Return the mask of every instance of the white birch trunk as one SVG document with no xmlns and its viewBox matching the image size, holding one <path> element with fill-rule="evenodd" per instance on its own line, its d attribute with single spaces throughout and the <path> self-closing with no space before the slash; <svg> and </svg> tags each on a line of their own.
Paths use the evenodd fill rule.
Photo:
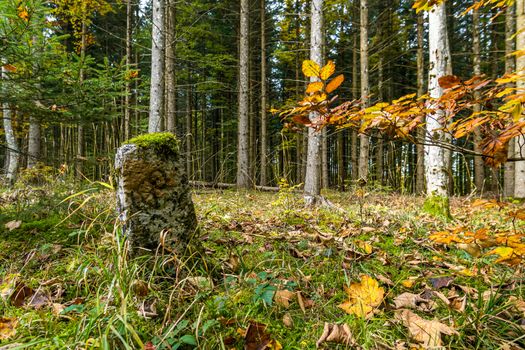
<svg viewBox="0 0 525 350">
<path fill-rule="evenodd" d="M 242 188 L 248 188 L 250 184 L 249 151 L 249 60 L 249 0 L 240 0 L 240 29 L 239 72 L 239 83 L 238 106 L 239 110 L 238 129 L 237 160 L 237 187 Z"/>
<path fill-rule="evenodd" d="M 417 92 L 418 96 L 422 96 L 424 93 L 424 19 L 423 14 L 421 11 L 417 16 L 417 82 Z M 416 194 L 422 195 L 425 191 L 425 185 L 424 146 L 425 129 L 419 128 L 417 131 L 418 142 L 416 146 L 417 151 L 416 180 Z"/>
<path fill-rule="evenodd" d="M 20 156 L 18 144 L 17 144 L 12 124 L 12 117 L 13 115 L 9 105 L 6 101 L 2 103 L 3 121 L 4 131 L 6 140 L 6 144 L 8 148 L 7 153 L 8 161 L 6 169 L 6 178 L 8 185 L 12 185 L 16 180 L 17 171 L 19 163 Z M 7 70 L 2 66 L 2 79 L 8 79 Z"/>
<path fill-rule="evenodd" d="M 481 72 L 480 36 L 480 18 L 479 9 L 474 9 L 472 17 L 473 22 L 472 25 L 473 55 L 473 71 L 474 75 L 479 76 Z M 482 192 L 485 177 L 484 170 L 484 165 L 481 156 L 474 156 L 474 183 L 478 192 Z M 476 128 L 474 135 L 474 151 L 479 154 L 483 151 L 482 150 L 479 144 L 481 140 L 481 132 L 479 128 Z M 473 112 L 480 112 L 480 104 L 473 105 Z M 476 99 L 479 99 L 480 94 L 477 90 L 474 94 Z"/>
<path fill-rule="evenodd" d="M 164 48 L 165 44 L 164 39 L 164 29 L 165 23 L 164 19 L 165 5 L 165 0 L 153 0 L 152 40 L 151 65 L 150 107 L 149 114 L 148 132 L 152 133 L 162 131 L 162 119 L 164 103 L 164 83 L 163 79 L 164 75 Z"/>
<path fill-rule="evenodd" d="M 514 4 L 507 6 L 505 17 L 505 72 L 510 73 L 514 72 L 516 67 L 514 56 L 511 55 L 514 50 L 514 41 L 512 38 L 516 31 L 515 18 L 515 11 Z M 511 197 L 514 195 L 515 181 L 514 176 L 515 164 L 512 162 L 506 162 L 504 165 L 504 197 Z M 508 157 L 511 158 L 514 156 L 514 142 L 509 142 Z"/>
<path fill-rule="evenodd" d="M 321 155 L 321 141 L 322 133 L 310 128 L 308 130 L 308 145 L 306 171 L 305 177 L 304 194 L 305 201 L 307 205 L 315 205 L 319 201 L 321 186 L 321 169 L 320 165 Z M 323 0 L 312 0 L 311 5 L 310 59 L 321 65 L 323 64 L 322 49 L 322 44 Z M 315 122 L 319 116 L 315 113 L 311 113 L 309 117 L 312 122 Z M 312 77 L 310 81 L 317 81 L 317 78 Z"/>
<path fill-rule="evenodd" d="M 525 50 L 525 31 L 522 30 L 525 28 L 525 0 L 516 0 L 516 26 L 518 30 L 516 38 L 516 50 Z M 525 198 L 525 161 L 519 161 L 515 163 L 515 170 L 514 197 L 519 198 Z M 521 90 L 525 89 L 525 56 L 521 56 L 516 59 L 516 70 L 523 76 L 517 83 L 517 88 Z M 514 149 L 515 157 L 518 158 L 525 158 L 525 136 L 520 136 L 515 139 Z"/>
<path fill-rule="evenodd" d="M 443 110 L 437 110 L 435 114 L 429 114 L 426 118 L 426 132 L 425 161 L 425 168 L 427 191 L 427 209 L 435 214 L 449 217 L 448 196 L 448 190 L 447 153 L 444 148 L 438 146 L 435 144 L 446 139 L 444 132 L 440 130 L 444 125 L 443 117 L 446 115 Z M 450 60 L 447 36 L 445 4 L 443 1 L 442 3 L 433 7 L 429 14 L 429 83 L 428 87 L 429 95 L 433 98 L 438 98 L 442 95 L 443 91 L 438 82 L 439 78 L 447 74 L 447 66 Z"/>
<path fill-rule="evenodd" d="M 176 11 L 175 0 L 167 0 L 167 20 L 166 18 L 167 27 L 165 55 L 166 73 L 166 121 L 167 131 L 175 133 L 176 127 L 176 100 L 177 94 L 176 90 L 175 55 L 176 55 L 175 48 Z"/>
</svg>

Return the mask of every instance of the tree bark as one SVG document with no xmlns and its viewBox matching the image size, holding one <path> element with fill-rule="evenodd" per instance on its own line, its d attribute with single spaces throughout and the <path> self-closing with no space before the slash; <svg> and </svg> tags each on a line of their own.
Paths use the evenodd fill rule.
<svg viewBox="0 0 525 350">
<path fill-rule="evenodd" d="M 448 193 L 448 167 L 447 154 L 444 148 L 435 145 L 435 141 L 442 141 L 446 138 L 442 128 L 444 127 L 442 119 L 446 112 L 438 109 L 435 114 L 428 114 L 426 120 L 425 164 L 427 191 L 427 199 L 424 208 L 432 214 L 449 218 L 450 216 Z M 450 60 L 450 51 L 448 47 L 445 4 L 443 1 L 442 3 L 435 5 L 429 13 L 429 83 L 428 88 L 430 97 L 437 99 L 443 94 L 443 89 L 439 86 L 438 79 L 447 74 L 447 66 Z"/>
<path fill-rule="evenodd" d="M 16 180 L 17 172 L 19 164 L 20 157 L 20 153 L 17 141 L 15 135 L 13 127 L 13 113 L 8 102 L 2 102 L 3 122 L 4 130 L 6 141 L 7 148 L 6 156 L 8 159 L 6 170 L 6 179 L 9 186 L 13 185 Z M 8 80 L 8 74 L 6 68 L 2 65 L 2 80 Z"/>
<path fill-rule="evenodd" d="M 368 66 L 368 0 L 360 0 L 360 60 L 361 82 L 361 98 L 364 107 L 368 107 L 369 91 Z M 370 144 L 370 140 L 368 135 L 362 134 L 360 136 L 360 150 L 359 154 L 358 177 L 361 179 L 367 180 L 368 176 L 368 168 Z"/>
<path fill-rule="evenodd" d="M 175 0 L 167 0 L 167 17 L 166 21 L 167 27 L 165 46 L 166 82 L 166 124 L 168 132 L 175 133 L 176 129 L 176 103 L 177 99 L 176 84 L 176 74 L 175 70 L 176 60 L 176 54 L 175 49 L 176 45 L 175 40 L 176 16 L 176 4 Z"/>
<path fill-rule="evenodd" d="M 321 179 L 320 163 L 321 141 L 322 133 L 316 131 L 312 128 L 308 128 L 308 141 L 307 162 L 304 191 L 304 197 L 307 205 L 315 205 L 320 201 Z M 322 48 L 322 38 L 323 6 L 324 0 L 312 0 L 311 5 L 311 20 L 310 43 L 310 59 L 320 65 L 323 65 Z M 315 122 L 319 114 L 312 112 L 309 117 L 312 122 Z M 310 80 L 313 82 L 319 79 L 313 76 Z"/>
<path fill-rule="evenodd" d="M 421 97 L 424 93 L 424 21 L 423 12 L 420 12 L 417 16 L 417 95 Z M 425 152 L 423 142 L 425 138 L 425 129 L 421 127 L 417 129 L 418 141 L 416 148 L 417 155 L 416 176 L 416 193 L 421 194 L 425 192 L 425 169 L 424 158 Z"/>
<path fill-rule="evenodd" d="M 239 110 L 237 156 L 237 186 L 240 188 L 246 188 L 250 187 L 251 181 L 250 177 L 249 156 L 249 65 L 249 0 L 240 0 L 240 24 L 239 77 L 239 83 L 238 106 Z"/>
<path fill-rule="evenodd" d="M 352 64 L 352 99 L 358 99 L 358 60 L 357 37 L 357 33 L 354 33 L 353 38 Z M 353 180 L 358 180 L 358 138 L 356 130 L 351 130 L 351 167 L 352 171 L 351 175 Z"/>
<path fill-rule="evenodd" d="M 515 33 L 516 29 L 514 4 L 507 6 L 505 17 L 505 73 L 513 73 L 516 69 L 514 56 L 511 55 L 515 46 L 512 37 Z M 514 189 L 515 185 L 514 178 L 515 165 L 514 162 L 506 162 L 504 166 L 504 196 L 509 197 L 514 196 Z M 514 156 L 514 142 L 509 142 L 509 147 L 508 154 L 509 158 Z M 511 83 L 509 87 L 513 87 Z"/>
<path fill-rule="evenodd" d="M 265 18 L 266 7 L 265 6 L 265 0 L 260 0 L 260 15 L 261 47 L 261 63 L 260 70 L 261 89 L 260 112 L 261 116 L 260 131 L 260 186 L 267 186 L 267 123 L 266 111 L 267 107 L 266 76 L 266 41 Z"/>
<path fill-rule="evenodd" d="M 30 169 L 35 167 L 39 161 L 41 149 L 40 147 L 41 135 L 41 126 L 38 120 L 34 116 L 30 116 L 29 120 L 28 143 L 28 149 L 27 168 Z"/>
<path fill-rule="evenodd" d="M 516 36 L 516 50 L 525 50 L 525 31 L 521 30 L 525 27 L 525 0 L 516 0 L 516 27 L 519 31 Z M 519 161 L 515 163 L 515 183 L 514 196 L 517 198 L 525 198 L 525 161 Z M 515 157 L 525 157 L 525 139 L 524 135 L 519 137 L 515 138 L 514 151 Z M 516 69 L 523 76 L 525 68 L 525 56 L 521 56 L 516 59 Z M 517 83 L 517 89 L 523 91 L 525 88 L 525 79 L 521 78 Z"/>
<path fill-rule="evenodd" d="M 150 133 L 162 131 L 162 121 L 164 102 L 164 52 L 165 48 L 164 35 L 164 29 L 165 23 L 164 19 L 165 7 L 165 0 L 153 0 L 152 40 L 151 61 L 151 75 L 150 98 L 148 130 Z"/>
<path fill-rule="evenodd" d="M 473 11 L 472 19 L 473 21 L 472 25 L 473 47 L 473 71 L 474 75 L 479 76 L 481 72 L 480 37 L 480 29 L 479 22 L 480 16 L 479 11 L 476 7 Z M 474 156 L 474 183 L 477 191 L 482 191 L 485 176 L 484 171 L 484 165 L 481 156 Z M 474 133 L 474 150 L 476 153 L 481 154 L 481 148 L 479 144 L 481 139 L 481 131 L 477 127 Z M 481 109 L 479 104 L 475 104 L 473 107 L 473 113 L 479 112 Z M 480 95 L 477 90 L 474 94 L 474 98 L 479 99 Z"/>
<path fill-rule="evenodd" d="M 126 7 L 126 43 L 125 41 L 126 48 L 126 69 L 129 71 L 131 67 L 132 45 L 132 19 L 133 17 L 132 4 L 131 0 L 127 0 Z M 131 107 L 131 85 L 129 80 L 126 80 L 125 86 L 124 119 L 124 139 L 126 140 L 130 138 L 130 129 Z"/>
</svg>

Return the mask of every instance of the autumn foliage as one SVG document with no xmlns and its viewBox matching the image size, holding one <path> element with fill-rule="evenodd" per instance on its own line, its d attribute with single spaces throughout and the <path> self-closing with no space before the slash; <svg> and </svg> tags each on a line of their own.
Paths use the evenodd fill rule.
<svg viewBox="0 0 525 350">
<path fill-rule="evenodd" d="M 498 79 L 491 80 L 481 76 L 475 76 L 465 81 L 453 75 L 440 77 L 439 84 L 444 90 L 442 97 L 436 100 L 428 95 L 418 97 L 414 94 L 405 95 L 391 102 L 380 102 L 365 108 L 359 100 L 347 101 L 332 107 L 338 96 L 329 96 L 344 82 L 344 75 L 339 75 L 328 81 L 335 71 L 335 64 L 331 61 L 322 68 L 314 62 L 308 60 L 303 62 L 303 73 L 308 77 L 316 77 L 320 80 L 307 85 L 305 97 L 294 106 L 281 112 L 280 116 L 288 123 L 320 129 L 328 125 L 332 125 L 339 128 L 356 128 L 361 133 L 370 133 L 376 131 L 395 139 L 402 139 L 417 143 L 431 143 L 458 151 L 473 154 L 471 150 L 459 147 L 456 143 L 440 143 L 430 138 L 418 139 L 414 130 L 424 127 L 425 118 L 434 116 L 438 110 L 446 110 L 443 131 L 455 139 L 473 139 L 474 131 L 479 131 L 481 135 L 479 142 L 483 158 L 487 165 L 497 167 L 508 160 L 508 147 L 511 140 L 525 133 L 525 121 L 522 117 L 523 113 L 522 105 L 525 101 L 525 91 L 515 87 L 517 81 L 524 78 L 521 74 L 508 74 Z M 312 111 L 316 117 L 311 117 Z"/>
</svg>

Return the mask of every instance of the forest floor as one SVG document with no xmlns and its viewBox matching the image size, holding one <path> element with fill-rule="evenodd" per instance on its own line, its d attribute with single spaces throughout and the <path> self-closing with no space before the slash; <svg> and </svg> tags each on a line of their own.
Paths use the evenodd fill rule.
<svg viewBox="0 0 525 350">
<path fill-rule="evenodd" d="M 202 240 L 206 255 L 198 266 L 193 268 L 160 249 L 142 257 L 130 258 L 125 254 L 125 240 L 115 224 L 114 193 L 102 184 L 94 183 L 79 189 L 58 181 L 46 186 L 25 186 L 0 192 L 0 349 L 314 349 L 318 346 L 327 349 L 410 349 L 443 347 L 454 349 L 525 349 L 525 294 L 522 237 L 525 233 L 523 204 L 459 198 L 452 200 L 453 222 L 439 220 L 421 212 L 423 198 L 361 189 L 342 193 L 327 191 L 325 195 L 334 205 L 315 209 L 305 208 L 300 194 L 285 189 L 277 193 L 195 190 L 194 195 Z"/>
</svg>

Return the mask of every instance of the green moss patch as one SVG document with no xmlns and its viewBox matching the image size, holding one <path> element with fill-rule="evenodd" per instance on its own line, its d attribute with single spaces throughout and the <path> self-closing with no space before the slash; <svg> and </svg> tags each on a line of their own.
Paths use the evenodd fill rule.
<svg viewBox="0 0 525 350">
<path fill-rule="evenodd" d="M 158 153 L 173 154 L 179 154 L 179 142 L 177 138 L 174 134 L 167 132 L 161 132 L 159 133 L 150 133 L 138 136 L 127 141 L 123 144 L 134 144 L 138 147 L 148 149 L 152 149 Z"/>
<path fill-rule="evenodd" d="M 432 215 L 436 217 L 442 218 L 446 220 L 451 220 L 452 218 L 450 213 L 450 209 L 449 198 L 442 196 L 433 195 L 428 197 L 427 197 L 424 203 L 423 207 L 423 211 Z"/>
</svg>

